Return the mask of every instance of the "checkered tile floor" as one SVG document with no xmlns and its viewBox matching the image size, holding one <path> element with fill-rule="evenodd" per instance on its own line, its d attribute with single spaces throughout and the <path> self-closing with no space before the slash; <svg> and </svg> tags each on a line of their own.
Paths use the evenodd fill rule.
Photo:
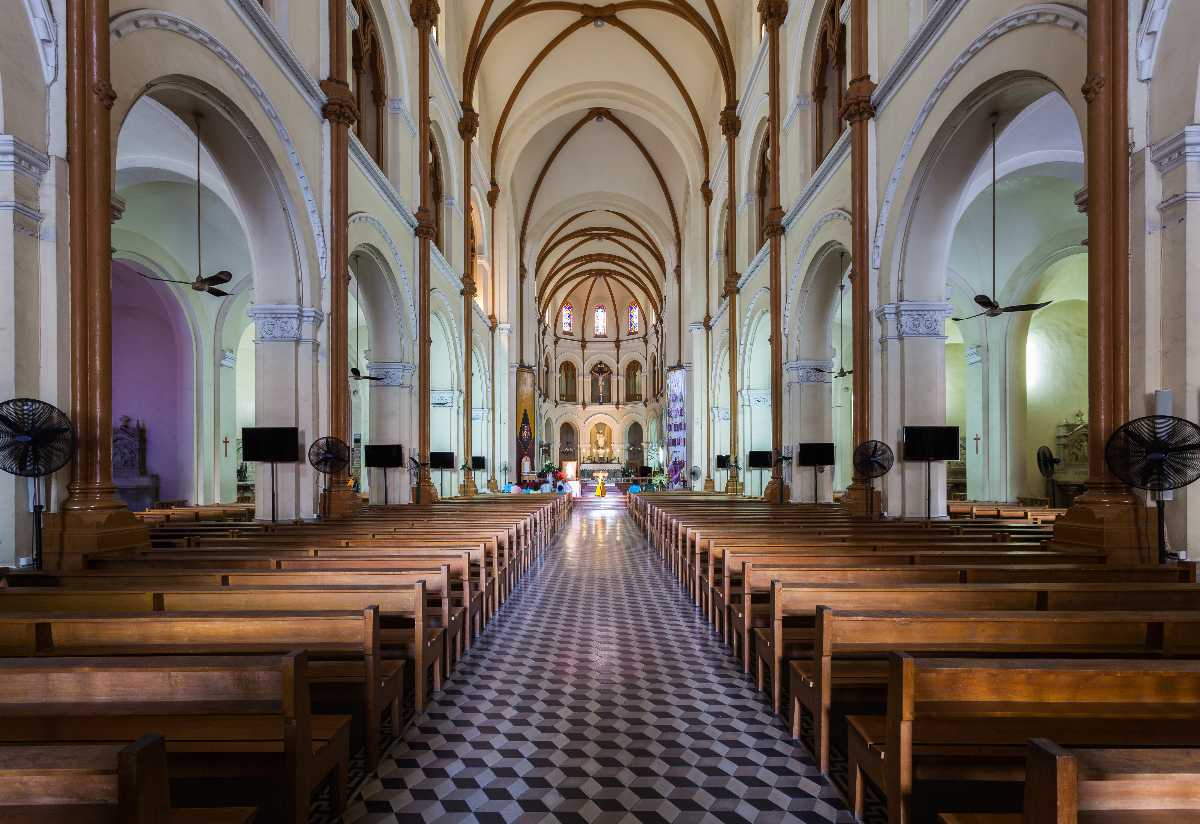
<svg viewBox="0 0 1200 824">
<path fill-rule="evenodd" d="M 563 532 L 443 689 L 352 800 L 345 821 L 360 824 L 383 822 L 480 822 L 488 824 L 679 822 L 685 824 L 744 822 L 854 822 L 833 787 L 820 776 L 805 749 L 792 740 L 685 595 L 672 583 L 621 504 L 583 501 Z"/>
</svg>

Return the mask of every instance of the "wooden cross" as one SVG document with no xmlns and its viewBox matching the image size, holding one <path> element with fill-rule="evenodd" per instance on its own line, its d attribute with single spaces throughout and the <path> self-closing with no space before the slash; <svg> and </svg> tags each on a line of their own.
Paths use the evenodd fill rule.
<svg viewBox="0 0 1200 824">
<path fill-rule="evenodd" d="M 227 435 L 223 438 L 224 450 L 224 457 L 228 458 L 228 445 L 230 444 L 230 440 Z"/>
<path fill-rule="evenodd" d="M 975 454 L 979 455 L 979 444 L 982 437 L 978 434 L 974 435 L 975 447 Z"/>
</svg>

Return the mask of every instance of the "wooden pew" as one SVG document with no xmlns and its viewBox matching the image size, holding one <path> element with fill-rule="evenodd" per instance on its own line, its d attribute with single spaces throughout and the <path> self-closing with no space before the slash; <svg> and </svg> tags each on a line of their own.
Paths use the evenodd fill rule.
<svg viewBox="0 0 1200 824">
<path fill-rule="evenodd" d="M 890 663 L 886 716 L 849 716 L 848 754 L 851 804 L 857 816 L 863 811 L 863 778 L 868 778 L 886 794 L 889 824 L 915 822 L 913 805 L 915 784 L 932 774 L 945 783 L 960 780 L 1010 782 L 1023 780 L 1026 740 L 1042 735 L 1071 747 L 1196 747 L 1200 741 L 1200 662 L 1139 660 L 925 659 L 894 653 Z"/>
<path fill-rule="evenodd" d="M 841 690 L 859 706 L 886 698 L 889 653 L 1003 657 L 1007 656 L 1172 657 L 1190 658 L 1200 656 L 1200 612 L 1071 612 L 981 611 L 969 612 L 841 611 L 818 606 L 815 642 L 811 658 L 791 661 L 789 669 L 793 737 L 800 738 L 801 710 L 808 712 L 813 721 L 814 755 L 822 772 L 828 772 L 832 710 Z"/>
<path fill-rule="evenodd" d="M 203 824 L 251 824 L 255 816 L 255 808 L 241 807 L 211 808 L 174 808 L 170 806 L 166 747 L 161 735 L 147 734 L 130 744 L 0 746 L 0 819 L 8 824 Z"/>
<path fill-rule="evenodd" d="M 187 799 L 220 797 L 260 802 L 293 824 L 307 824 L 311 794 L 320 784 L 331 781 L 336 812 L 344 806 L 347 780 L 349 718 L 311 715 L 306 656 L 301 652 L 281 656 L 24 659 L 0 659 L 0 745 L 61 744 L 83 745 L 134 742 L 150 731 L 160 732 L 166 740 L 172 797 L 187 806 Z"/>
</svg>

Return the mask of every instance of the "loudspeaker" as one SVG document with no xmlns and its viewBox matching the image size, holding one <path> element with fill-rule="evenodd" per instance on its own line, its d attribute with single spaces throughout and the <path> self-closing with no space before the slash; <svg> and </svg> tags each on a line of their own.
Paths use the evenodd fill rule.
<svg viewBox="0 0 1200 824">
<path fill-rule="evenodd" d="M 750 451 L 748 454 L 748 465 L 750 469 L 770 469 L 773 465 L 772 452 L 768 450 L 761 450 L 759 451 Z"/>
<path fill-rule="evenodd" d="M 404 466 L 403 447 L 398 444 L 389 444 L 387 445 L 365 445 L 364 450 L 364 465 L 369 468 L 398 468 Z"/>
<path fill-rule="evenodd" d="M 957 460 L 960 456 L 959 429 L 953 426 L 905 426 L 904 431 L 904 461 L 948 461 Z"/>
<path fill-rule="evenodd" d="M 451 470 L 455 469 L 455 456 L 453 452 L 431 452 L 429 460 L 430 468 L 436 470 Z"/>
<path fill-rule="evenodd" d="M 717 461 L 716 468 L 719 470 L 728 470 L 730 467 L 730 455 L 716 455 Z"/>
<path fill-rule="evenodd" d="M 471 467 L 473 471 L 486 471 L 486 456 L 473 456 L 471 462 Z"/>
<path fill-rule="evenodd" d="M 282 463 L 298 462 L 300 452 L 298 427 L 245 427 L 242 431 L 242 442 L 243 460 L 247 462 Z"/>
<path fill-rule="evenodd" d="M 804 467 L 816 467 L 831 466 L 835 464 L 835 447 L 833 443 L 804 443 L 798 444 L 794 465 Z"/>
</svg>

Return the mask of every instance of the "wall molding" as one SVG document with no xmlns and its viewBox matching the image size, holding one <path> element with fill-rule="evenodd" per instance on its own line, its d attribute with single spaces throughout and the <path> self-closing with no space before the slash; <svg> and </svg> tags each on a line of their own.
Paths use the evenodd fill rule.
<svg viewBox="0 0 1200 824">
<path fill-rule="evenodd" d="M 1157 52 L 1172 0 L 1150 0 L 1147 4 L 1137 30 L 1135 45 L 1135 56 L 1139 81 L 1148 82 L 1153 78 L 1157 57 Z"/>
<path fill-rule="evenodd" d="M 783 224 L 785 231 L 789 229 L 793 223 L 807 207 L 836 173 L 850 155 L 851 145 L 850 129 L 845 129 L 830 151 L 808 180 L 795 200 L 784 215 Z"/>
<path fill-rule="evenodd" d="M 940 41 L 945 32 L 966 5 L 966 0 L 939 0 L 927 14 L 917 32 L 910 38 L 893 67 L 880 81 L 871 98 L 878 117 L 929 53 Z"/>
<path fill-rule="evenodd" d="M 834 363 L 832 359 L 813 359 L 803 358 L 785 363 L 784 368 L 786 385 L 832 384 Z"/>
<path fill-rule="evenodd" d="M 402 197 L 387 176 L 355 135 L 351 132 L 349 142 L 351 159 L 372 185 L 383 200 L 388 203 L 399 218 L 411 228 L 415 229 L 417 222 L 415 216 L 404 202 Z"/>
<path fill-rule="evenodd" d="M 1038 3 L 1016 9 L 995 21 L 972 41 L 946 69 L 941 78 L 930 91 L 915 118 L 891 172 L 879 210 L 872 244 L 871 267 L 877 269 L 881 266 L 882 252 L 888 221 L 900 180 L 920 134 L 942 96 L 966 65 L 982 50 L 1006 34 L 1034 25 L 1051 25 L 1065 29 L 1086 39 L 1087 25 L 1086 13 L 1077 8 L 1059 3 Z"/>
<path fill-rule="evenodd" d="M 377 387 L 398 388 L 412 388 L 412 377 L 416 370 L 416 364 L 403 361 L 368 361 L 368 376 L 375 378 L 381 378 L 373 385 Z"/>
<path fill-rule="evenodd" d="M 59 62 L 58 29 L 49 0 L 25 0 L 24 4 L 39 53 L 44 81 L 48 87 L 57 79 Z"/>
<path fill-rule="evenodd" d="M 304 342 L 319 343 L 316 334 L 325 316 L 321 310 L 292 304 L 255 304 L 248 307 L 247 314 L 255 325 L 255 342 Z"/>
<path fill-rule="evenodd" d="M 388 248 L 392 263 L 403 290 L 403 295 L 391 290 L 397 318 L 407 315 L 410 338 L 414 343 L 417 339 L 417 312 L 414 297 L 415 293 L 398 247 L 383 223 L 373 216 L 362 212 L 357 212 L 349 217 L 349 225 L 366 224 L 375 229 Z"/>
<path fill-rule="evenodd" d="M 45 174 L 50 170 L 49 156 L 14 135 L 0 134 L 0 173 L 9 173 L 29 179 L 36 187 L 40 185 Z"/>
<path fill-rule="evenodd" d="M 301 95 L 315 114 L 320 115 L 325 96 L 317 79 L 311 75 L 269 15 L 258 0 L 226 0 L 227 4 L 245 24 L 259 43 Z"/>
<path fill-rule="evenodd" d="M 279 111 L 262 86 L 241 60 L 217 38 L 193 22 L 172 13 L 140 9 L 135 9 L 119 15 L 110 21 L 110 33 L 119 41 L 139 31 L 167 31 L 183 36 L 206 48 L 225 64 L 243 83 L 259 103 L 264 114 L 275 129 L 277 137 L 282 143 L 302 193 L 312 232 L 322 281 L 329 276 L 329 250 L 323 226 L 322 213 L 297 149 Z"/>
<path fill-rule="evenodd" d="M 876 311 L 876 318 L 885 327 L 880 341 L 914 338 L 930 338 L 946 340 L 945 323 L 953 310 L 952 304 L 944 301 L 903 301 L 896 303 L 883 304 Z"/>
<path fill-rule="evenodd" d="M 1150 158 L 1160 174 L 1164 175 L 1181 166 L 1200 161 L 1200 125 L 1188 125 L 1175 134 L 1161 141 L 1150 148 Z"/>
</svg>

